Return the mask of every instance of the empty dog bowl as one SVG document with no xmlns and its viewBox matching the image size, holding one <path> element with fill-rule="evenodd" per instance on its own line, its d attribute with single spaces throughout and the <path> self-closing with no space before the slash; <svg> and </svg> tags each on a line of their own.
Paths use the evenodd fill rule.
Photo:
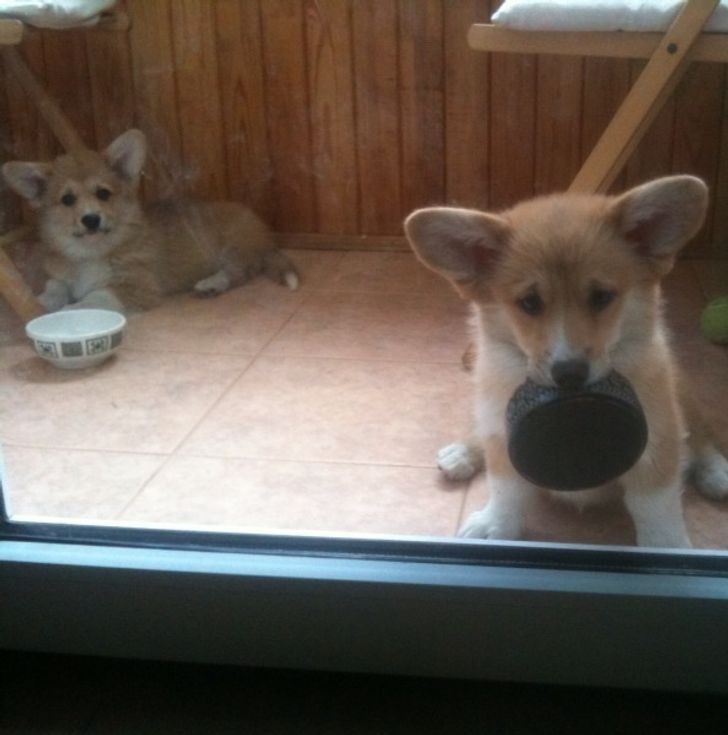
<svg viewBox="0 0 728 735">
<path fill-rule="evenodd" d="M 57 367 L 73 369 L 89 367 L 100 363 L 107 359 L 120 346 L 126 319 L 122 314 L 113 311 L 97 309 L 80 309 L 50 313 L 32 320 L 26 326 L 26 334 L 30 339 L 37 353 Z"/>
<path fill-rule="evenodd" d="M 537 486 L 557 490 L 576 490 L 597 487 L 618 478 L 635 464 L 645 449 L 648 433 L 645 416 L 636 394 L 627 380 L 615 371 L 605 378 L 578 391 L 567 391 L 527 381 L 517 389 L 509 403 L 506 415 L 509 455 L 514 468 L 526 479 Z"/>
</svg>

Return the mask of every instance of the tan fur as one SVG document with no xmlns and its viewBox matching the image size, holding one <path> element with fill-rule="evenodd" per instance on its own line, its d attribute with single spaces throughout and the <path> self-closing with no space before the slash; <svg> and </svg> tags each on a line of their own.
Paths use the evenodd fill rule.
<svg viewBox="0 0 728 735">
<path fill-rule="evenodd" d="M 451 208 L 433 208 L 414 212 L 404 225 L 413 248 L 424 264 L 448 278 L 459 292 L 474 303 L 475 360 L 466 352 L 464 364 L 473 363 L 476 400 L 476 434 L 481 442 L 451 445 L 439 464 L 447 474 L 460 479 L 468 474 L 462 469 L 482 467 L 477 455 L 484 452 L 491 500 L 484 510 L 472 515 L 464 527 L 462 535 L 513 539 L 522 533 L 524 511 L 534 489 L 513 470 L 506 452 L 505 409 L 514 391 L 526 378 L 552 385 L 552 367 L 560 360 L 580 359 L 589 363 L 588 383 L 616 369 L 631 382 L 643 406 L 649 427 L 648 447 L 640 460 L 622 479 L 626 504 L 636 524 L 638 542 L 645 545 L 688 546 L 679 504 L 679 485 L 686 457 L 686 417 L 690 422 L 692 452 L 703 462 L 704 491 L 712 497 L 728 496 L 728 462 L 713 449 L 713 436 L 692 403 L 684 413 L 679 398 L 679 377 L 661 314 L 660 280 L 672 267 L 677 252 L 701 226 L 707 204 L 707 188 L 694 177 L 670 177 L 641 186 L 620 197 L 561 194 L 529 201 L 497 215 Z"/>
<path fill-rule="evenodd" d="M 4 179 L 38 211 L 39 231 L 47 252 L 45 267 L 50 280 L 41 299 L 49 310 L 95 305 L 134 311 L 155 306 L 164 295 L 194 289 L 201 295 L 214 295 L 242 283 L 262 273 L 294 289 L 298 283 L 294 265 L 275 249 L 266 225 L 248 208 L 232 201 L 207 203 L 188 200 L 160 202 L 143 210 L 138 199 L 139 180 L 146 151 L 145 137 L 138 131 L 131 130 L 119 137 L 102 153 L 83 150 L 59 157 L 51 163 L 11 162 L 3 166 Z M 99 217 L 100 227 L 90 232 L 82 217 Z"/>
</svg>

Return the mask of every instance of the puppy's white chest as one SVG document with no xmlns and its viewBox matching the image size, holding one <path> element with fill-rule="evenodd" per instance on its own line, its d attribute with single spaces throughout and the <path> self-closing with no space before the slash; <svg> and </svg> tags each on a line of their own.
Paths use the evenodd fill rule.
<svg viewBox="0 0 728 735">
<path fill-rule="evenodd" d="M 70 275 L 70 280 L 69 284 L 74 300 L 80 300 L 93 291 L 104 288 L 108 285 L 112 275 L 112 271 L 111 267 L 107 262 L 101 261 L 85 261 L 75 265 L 73 272 Z"/>
</svg>

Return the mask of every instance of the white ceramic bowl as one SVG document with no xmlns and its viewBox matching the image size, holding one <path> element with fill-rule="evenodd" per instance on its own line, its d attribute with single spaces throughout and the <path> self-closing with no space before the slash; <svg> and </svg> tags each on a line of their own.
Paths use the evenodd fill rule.
<svg viewBox="0 0 728 735">
<path fill-rule="evenodd" d="M 118 312 L 98 309 L 80 309 L 50 313 L 32 320 L 26 326 L 26 334 L 30 339 L 37 353 L 57 367 L 70 369 L 90 367 L 106 360 L 121 345 L 123 330 L 126 324 L 126 318 Z"/>
</svg>

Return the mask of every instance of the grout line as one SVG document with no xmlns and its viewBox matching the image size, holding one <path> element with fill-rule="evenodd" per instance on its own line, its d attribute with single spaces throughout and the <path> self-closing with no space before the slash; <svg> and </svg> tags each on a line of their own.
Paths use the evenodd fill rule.
<svg viewBox="0 0 728 735">
<path fill-rule="evenodd" d="M 175 456 L 179 456 L 177 452 L 189 438 L 200 426 L 229 393 L 238 382 L 251 368 L 258 360 L 271 341 L 277 337 L 299 310 L 303 302 L 302 301 L 295 310 L 285 319 L 279 327 L 262 346 L 248 364 L 230 383 L 203 413 L 198 420 L 183 436 L 177 443 L 171 452 L 155 471 L 147 479 L 116 515 L 115 519 L 120 519 L 140 496 L 152 480 L 161 473 Z"/>
</svg>

